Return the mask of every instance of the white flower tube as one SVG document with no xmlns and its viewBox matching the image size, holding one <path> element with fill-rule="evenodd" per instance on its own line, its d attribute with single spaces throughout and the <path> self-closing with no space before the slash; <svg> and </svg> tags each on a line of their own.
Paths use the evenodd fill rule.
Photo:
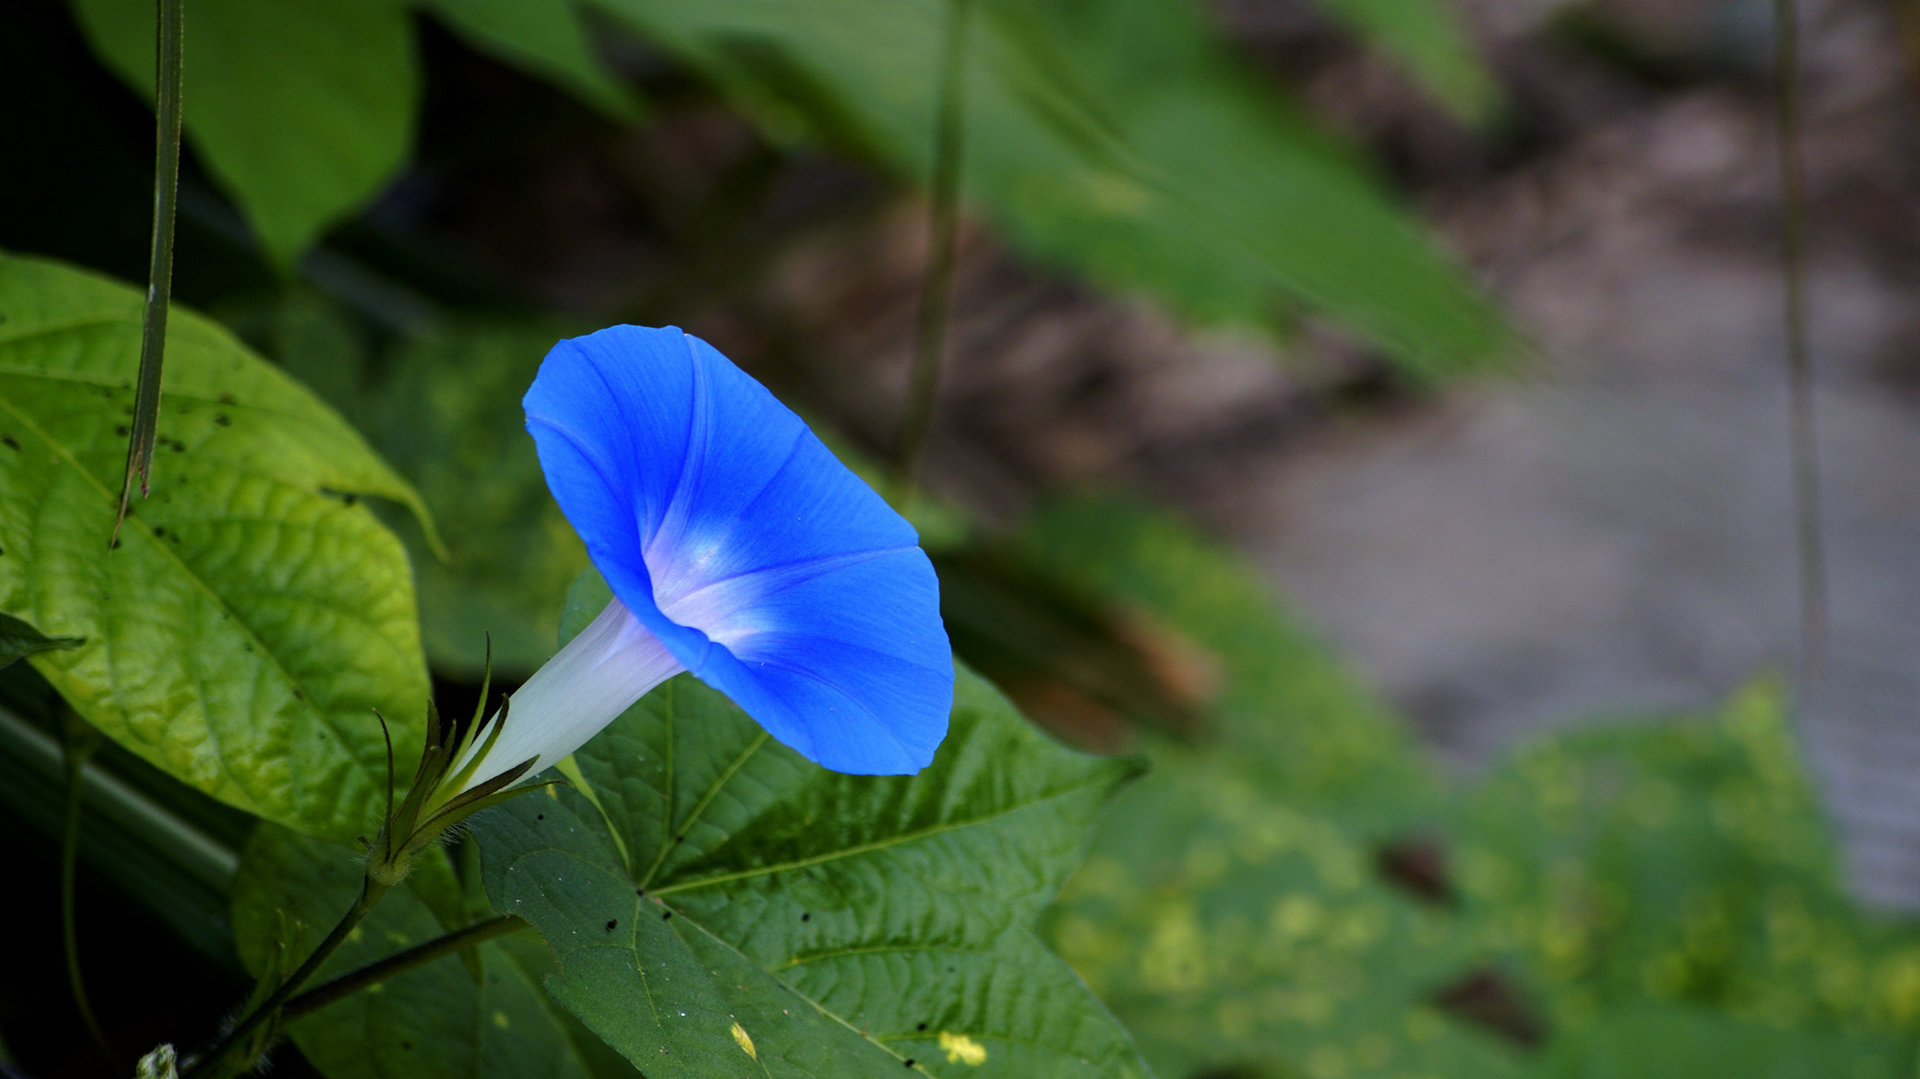
<svg viewBox="0 0 1920 1079">
<path fill-rule="evenodd" d="M 462 789 L 471 789 L 527 760 L 535 761 L 525 775 L 535 775 L 573 753 L 654 687 L 686 668 L 616 597 L 591 623 L 542 666 L 508 699 L 506 723 Z M 478 738 L 451 770 L 457 777 L 486 742 Z"/>
</svg>

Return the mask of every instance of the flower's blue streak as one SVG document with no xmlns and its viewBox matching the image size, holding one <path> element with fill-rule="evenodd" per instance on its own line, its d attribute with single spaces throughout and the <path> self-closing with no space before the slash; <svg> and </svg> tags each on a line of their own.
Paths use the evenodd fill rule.
<svg viewBox="0 0 1920 1079">
<path fill-rule="evenodd" d="M 618 599 L 680 665 L 728 695 L 779 740 L 828 769 L 858 774 L 910 774 L 929 763 L 946 730 L 954 683 L 950 647 L 938 613 L 937 580 L 913 530 L 872 489 L 843 466 L 796 415 L 709 345 L 678 330 L 621 326 L 560 343 L 549 353 L 523 403 L 549 487 Z M 517 697 L 507 731 L 526 716 Z"/>
</svg>

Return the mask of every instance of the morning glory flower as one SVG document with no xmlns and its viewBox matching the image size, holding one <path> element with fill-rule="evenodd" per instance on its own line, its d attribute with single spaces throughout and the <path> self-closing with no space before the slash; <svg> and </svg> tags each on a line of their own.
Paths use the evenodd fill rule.
<svg viewBox="0 0 1920 1079">
<path fill-rule="evenodd" d="M 559 343 L 546 357 L 523 404 L 549 488 L 616 597 L 603 612 L 513 695 L 489 744 L 476 740 L 454 771 L 468 791 L 510 771 L 531 775 L 571 754 L 654 686 L 687 670 L 743 707 L 771 736 L 827 769 L 856 774 L 908 774 L 927 766 L 946 731 L 954 680 L 950 646 L 939 615 L 937 580 L 913 528 L 831 454 L 800 418 L 707 343 L 675 328 L 620 326 Z"/>
</svg>

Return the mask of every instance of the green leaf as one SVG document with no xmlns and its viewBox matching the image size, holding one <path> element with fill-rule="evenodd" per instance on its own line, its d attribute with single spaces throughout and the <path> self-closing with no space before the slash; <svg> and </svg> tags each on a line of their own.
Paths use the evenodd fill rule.
<svg viewBox="0 0 1920 1079">
<path fill-rule="evenodd" d="M 1376 851 L 1328 817 L 1289 806 L 1247 763 L 1163 746 L 1149 776 L 1117 798 L 1084 864 L 1046 920 L 1046 935 L 1133 1033 L 1153 1066 L 1165 1075 L 1340 1075 L 1426 1075 L 1494 1079 L 1525 1074 L 1524 1055 L 1433 1007 L 1436 994 L 1482 961 L 1486 953 L 1459 914 L 1446 905 L 1419 902 L 1380 879 Z"/>
<path fill-rule="evenodd" d="M 634 1076 L 634 1072 L 564 1015 L 538 984 L 553 966 L 547 950 L 529 935 L 499 938 L 477 946 L 472 968 L 448 958 L 430 962 L 291 1023 L 288 1031 L 301 1052 L 322 1072 L 337 1079 L 402 1074 L 414 1079 Z M 235 884 L 233 915 L 237 948 L 248 970 L 257 976 L 270 965 L 277 949 L 293 949 L 296 962 L 331 929 L 359 892 L 361 861 L 352 851 L 263 824 L 246 847 Z M 309 984 L 316 985 L 457 928 L 438 920 L 410 886 L 390 892 Z M 448 877 L 444 858 L 422 858 L 421 872 L 434 877 Z"/>
<path fill-rule="evenodd" d="M 1558 1017 L 1572 1024 L 1603 1011 L 1647 1000 L 1680 1000 L 1766 1017 L 1777 1024 L 1868 1020 L 1886 1030 L 1908 1025 L 1920 1009 L 1912 979 L 1920 976 L 1920 935 L 1912 925 L 1876 925 L 1858 913 L 1839 885 L 1833 842 L 1798 756 L 1780 686 L 1757 682 L 1714 714 L 1693 720 L 1617 726 L 1556 737 L 1519 753 L 1475 791 L 1460 813 L 1459 883 L 1468 905 L 1485 922 L 1490 942 L 1522 954 L 1540 971 Z"/>
<path fill-rule="evenodd" d="M 1353 158 L 1226 59 L 1193 4 L 1150 0 L 1094 4 L 1056 0 L 982 0 L 967 49 L 963 192 L 1025 253 L 1119 291 L 1148 293 L 1189 318 L 1286 330 L 1300 305 L 1325 312 L 1385 349 L 1413 374 L 1437 375 L 1494 358 L 1509 349 L 1508 336 L 1488 306 L 1422 237 L 1420 227 Z M 749 0 L 595 0 L 701 70 L 746 103 L 776 139 L 812 134 L 852 145 L 920 183 L 930 178 L 948 0 L 822 0 L 802 5 Z"/>
<path fill-rule="evenodd" d="M 1787 1029 L 1769 1023 L 1739 1020 L 1704 1010 L 1648 1006 L 1610 1015 L 1556 1045 L 1541 1070 L 1542 1079 L 1699 1079 L 1710 1075 L 1749 1079 L 1905 1079 L 1913 1074 L 1913 1047 L 1908 1037 Z"/>
<path fill-rule="evenodd" d="M 410 152 L 420 88 L 409 12 L 383 0 L 194 0 L 185 14 L 183 109 L 187 137 L 203 164 L 251 222 L 268 257 L 283 269 L 292 265 L 326 228 L 363 205 L 397 173 Z M 138 93 L 151 98 L 154 84 L 155 6 L 143 0 L 71 0 L 95 53 Z"/>
<path fill-rule="evenodd" d="M 26 622 L 0 612 L 0 667 L 4 667 L 21 658 L 35 653 L 54 649 L 75 647 L 84 642 L 76 637 L 47 637 Z"/>
<path fill-rule="evenodd" d="M 1454 11 L 1435 0 L 1316 0 L 1317 4 L 1343 19 L 1376 45 L 1390 53 L 1457 115 L 1467 119 L 1483 118 L 1497 97 L 1497 90 L 1483 63 L 1476 57 Z"/>
<path fill-rule="evenodd" d="M 572 0 L 424 0 L 425 5 L 472 45 L 565 88 L 614 119 L 631 122 L 641 117 L 633 94 L 611 75 L 595 54 Z"/>
<path fill-rule="evenodd" d="M 344 838 L 372 828 L 385 787 L 386 755 L 375 708 L 391 722 L 402 767 L 418 753 L 421 708 L 428 692 L 409 571 L 400 543 L 357 499 L 374 494 L 420 510 L 417 497 L 338 416 L 209 322 L 178 308 L 170 322 L 160 452 L 150 498 L 135 503 L 115 550 L 109 550 L 140 331 L 141 295 L 131 288 L 50 262 L 0 255 L 0 609 L 53 635 L 84 637 L 83 646 L 34 654 L 29 660 L 88 721 L 159 768 L 225 802 L 300 830 Z"/>
<path fill-rule="evenodd" d="M 652 692 L 575 758 L 599 810 L 573 787 L 513 802 L 475 819 L 489 893 L 497 909 L 529 918 L 553 947 L 561 969 L 547 984 L 553 994 L 651 1077 L 893 1076 L 909 1061 L 923 1075 L 1135 1077 L 1147 1074 L 1126 1036 L 1062 962 L 1038 943 L 1028 926 L 1069 868 L 1090 820 L 1134 765 L 1079 756 L 1043 739 L 975 676 L 961 672 L 951 733 L 932 767 L 916 777 L 854 777 L 823 771 L 776 743 L 722 697 L 685 674 Z"/>
</svg>

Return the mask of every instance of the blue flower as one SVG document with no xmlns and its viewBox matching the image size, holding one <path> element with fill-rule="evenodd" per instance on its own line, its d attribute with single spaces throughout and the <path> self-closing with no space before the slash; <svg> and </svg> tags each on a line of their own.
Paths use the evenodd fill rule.
<svg viewBox="0 0 1920 1079">
<path fill-rule="evenodd" d="M 513 696 L 503 725 L 478 766 L 463 777 L 467 789 L 530 759 L 537 772 L 573 752 L 654 686 L 685 669 L 730 697 L 776 739 L 828 769 L 855 774 L 906 774 L 927 766 L 946 731 L 954 680 L 950 646 L 939 616 L 937 580 L 914 530 L 828 450 L 799 417 L 707 343 L 673 328 L 616 327 L 561 342 L 548 354 L 523 404 L 550 489 L 617 598 Z"/>
</svg>

